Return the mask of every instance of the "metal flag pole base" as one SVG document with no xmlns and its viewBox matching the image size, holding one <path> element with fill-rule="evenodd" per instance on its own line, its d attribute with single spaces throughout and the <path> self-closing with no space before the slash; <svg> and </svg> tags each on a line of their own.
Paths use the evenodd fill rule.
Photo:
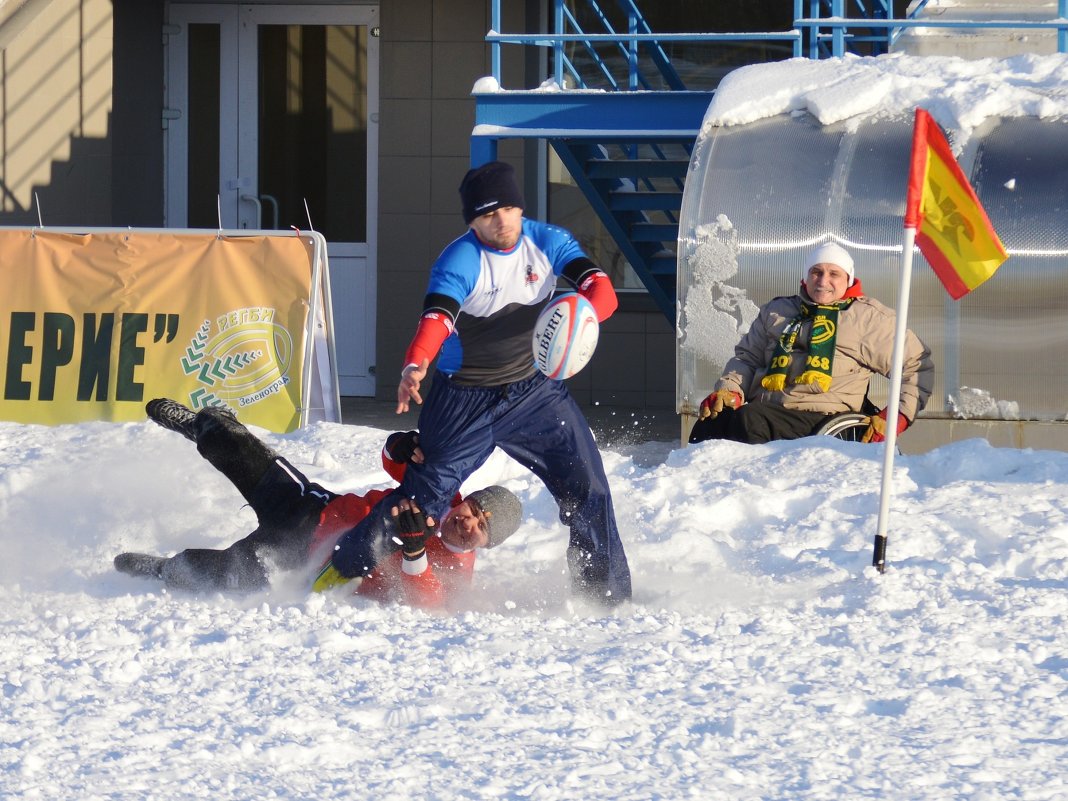
<svg viewBox="0 0 1068 801">
<path fill-rule="evenodd" d="M 885 573 L 886 566 L 885 562 L 886 556 L 887 536 L 881 534 L 877 534 L 874 541 L 873 558 L 872 565 L 877 568 L 880 574 Z"/>
</svg>

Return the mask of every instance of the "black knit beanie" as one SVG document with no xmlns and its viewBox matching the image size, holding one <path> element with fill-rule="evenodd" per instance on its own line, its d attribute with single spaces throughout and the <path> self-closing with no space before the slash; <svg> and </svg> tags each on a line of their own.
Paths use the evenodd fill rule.
<svg viewBox="0 0 1068 801">
<path fill-rule="evenodd" d="M 487 520 L 488 534 L 487 548 L 492 548 L 502 543 L 518 529 L 522 516 L 522 506 L 517 496 L 507 489 L 498 485 L 494 485 L 469 494 L 465 500 L 473 503 L 481 509 Z"/>
<path fill-rule="evenodd" d="M 505 162 L 494 161 L 468 171 L 459 188 L 464 219 L 467 224 L 479 216 L 503 207 L 525 208 L 524 199 L 516 181 L 513 167 Z"/>
</svg>

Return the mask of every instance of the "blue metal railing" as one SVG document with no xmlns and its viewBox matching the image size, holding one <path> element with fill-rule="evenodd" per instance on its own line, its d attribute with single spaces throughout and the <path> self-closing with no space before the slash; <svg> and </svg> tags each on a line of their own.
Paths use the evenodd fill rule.
<svg viewBox="0 0 1068 801">
<path fill-rule="evenodd" d="M 811 16 L 815 1 L 811 3 L 808 17 L 803 16 L 804 0 L 795 0 L 795 14 L 794 27 L 806 32 L 805 56 L 816 59 L 825 54 L 841 58 L 847 51 L 847 43 L 869 42 L 879 38 L 891 44 L 908 28 L 947 28 L 965 30 L 991 29 L 1014 30 L 1057 30 L 1057 52 L 1068 53 L 1068 0 L 1058 0 L 1058 18 L 1047 20 L 942 20 L 918 18 L 929 0 L 917 4 L 907 19 L 846 19 L 845 14 L 846 0 L 830 0 L 830 19 L 818 16 Z M 850 35 L 851 30 L 885 30 L 883 37 Z M 830 42 L 829 49 L 820 47 Z"/>
<path fill-rule="evenodd" d="M 572 60 L 563 53 L 563 45 L 567 43 L 624 43 L 628 44 L 678 42 L 753 42 L 766 43 L 779 41 L 791 43 L 795 56 L 802 56 L 801 37 L 799 30 L 784 32 L 715 33 L 696 34 L 692 33 L 608 34 L 487 34 L 486 40 L 493 47 L 498 47 L 502 44 L 524 44 L 553 48 L 556 61 L 553 76 L 557 83 L 563 86 L 565 72 L 575 80 L 578 88 L 587 88 L 585 83 L 577 73 Z M 495 79 L 501 80 L 499 55 L 495 55 L 492 60 Z M 632 82 L 641 82 L 641 78 L 635 75 L 636 64 L 630 67 Z"/>
<path fill-rule="evenodd" d="M 569 77 L 574 88 L 589 88 L 573 58 L 566 51 L 566 45 L 575 44 L 589 56 L 594 68 L 611 90 L 633 90 L 653 88 L 649 80 L 640 70 L 642 52 L 657 70 L 663 83 L 671 90 L 685 90 L 685 86 L 675 71 L 662 45 L 668 43 L 693 42 L 716 43 L 787 43 L 794 57 L 802 56 L 802 34 L 799 30 L 763 32 L 725 33 L 654 33 L 642 16 L 634 0 L 615 0 L 625 14 L 628 31 L 616 31 L 609 17 L 595 0 L 586 1 L 605 33 L 585 31 L 563 0 L 553 0 L 553 33 L 523 34 L 500 33 L 500 0 L 493 0 L 491 11 L 491 31 L 484 37 L 491 47 L 491 66 L 493 77 L 501 84 L 501 45 L 506 44 L 531 45 L 552 49 L 552 78 L 562 88 Z M 626 80 L 616 80 L 595 45 L 615 45 L 612 49 L 621 55 L 627 68 Z"/>
<path fill-rule="evenodd" d="M 1058 0 L 1058 18 L 1046 20 L 949 20 L 918 18 L 930 0 L 917 3 L 905 19 L 889 18 L 887 0 L 857 3 L 863 17 L 846 18 L 846 0 L 794 0 L 794 27 L 787 31 L 728 33 L 653 33 L 638 10 L 636 0 L 616 0 L 626 15 L 628 31 L 616 31 L 607 15 L 595 0 L 587 0 L 594 16 L 605 29 L 604 33 L 585 32 L 563 0 L 553 0 L 553 33 L 521 34 L 500 33 L 501 0 L 493 0 L 491 11 L 491 30 L 485 37 L 491 48 L 491 67 L 494 78 L 501 84 L 501 46 L 505 44 L 532 45 L 553 49 L 553 78 L 562 88 L 568 78 L 576 88 L 589 88 L 575 61 L 566 51 L 568 45 L 577 45 L 589 58 L 600 77 L 611 90 L 651 89 L 650 81 L 641 73 L 639 54 L 643 51 L 669 89 L 686 89 L 663 49 L 663 44 L 686 42 L 713 44 L 778 43 L 789 45 L 794 57 L 840 57 L 857 44 L 883 45 L 884 50 L 909 28 L 921 28 L 1031 30 L 1056 30 L 1058 52 L 1068 53 L 1068 0 Z M 626 80 L 617 80 L 595 46 L 605 44 L 614 45 L 627 67 Z"/>
</svg>

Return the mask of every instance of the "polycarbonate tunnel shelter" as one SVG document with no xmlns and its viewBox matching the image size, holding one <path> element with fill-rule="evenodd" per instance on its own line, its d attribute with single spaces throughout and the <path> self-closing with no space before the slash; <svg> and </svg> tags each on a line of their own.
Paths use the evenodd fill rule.
<svg viewBox="0 0 1068 801">
<path fill-rule="evenodd" d="M 805 112 L 735 126 L 706 128 L 696 142 L 688 172 L 680 216 L 678 283 L 677 411 L 693 416 L 761 304 L 776 296 L 795 294 L 803 277 L 803 256 L 818 242 L 831 237 L 852 252 L 865 292 L 897 310 L 905 196 L 914 115 L 874 116 L 824 126 Z M 1023 117 L 986 120 L 958 149 L 952 131 L 947 131 L 962 166 L 1011 256 L 993 277 L 961 300 L 953 302 L 919 251 L 915 250 L 907 325 L 932 348 L 937 376 L 935 390 L 922 417 L 972 417 L 1047 421 L 1068 419 L 1068 120 Z M 876 402 L 884 406 L 888 381 L 873 387 Z"/>
</svg>

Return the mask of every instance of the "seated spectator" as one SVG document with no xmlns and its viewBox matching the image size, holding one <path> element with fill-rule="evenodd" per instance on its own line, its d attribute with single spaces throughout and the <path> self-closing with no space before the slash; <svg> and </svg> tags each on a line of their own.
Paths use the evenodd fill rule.
<svg viewBox="0 0 1068 801">
<path fill-rule="evenodd" d="M 895 338 L 896 314 L 877 300 L 864 295 L 860 280 L 855 277 L 853 259 L 843 247 L 827 242 L 809 253 L 799 295 L 775 298 L 761 308 L 756 320 L 741 340 L 710 395 L 701 404 L 699 418 L 690 432 L 690 444 L 717 438 L 749 443 L 798 438 L 814 434 L 831 414 L 862 411 L 872 375 L 890 376 Z M 932 391 L 934 371 L 929 349 L 909 330 L 906 339 L 896 431 L 901 434 L 923 409 Z M 882 442 L 886 431 L 886 408 L 870 416 L 863 441 Z"/>
</svg>

